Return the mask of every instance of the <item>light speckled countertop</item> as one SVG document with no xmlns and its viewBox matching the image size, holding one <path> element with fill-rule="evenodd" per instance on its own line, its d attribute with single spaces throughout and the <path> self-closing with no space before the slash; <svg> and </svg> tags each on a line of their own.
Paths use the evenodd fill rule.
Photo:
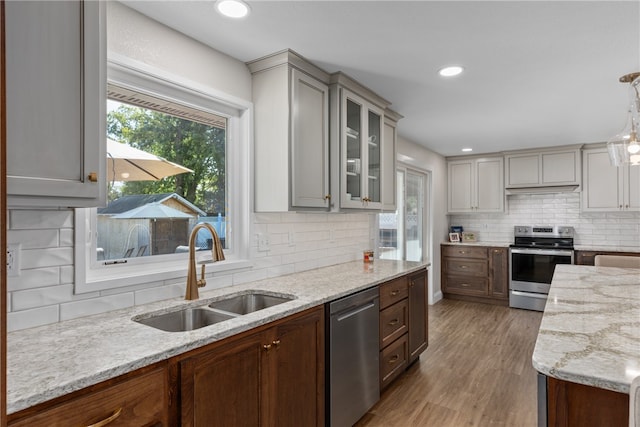
<svg viewBox="0 0 640 427">
<path fill-rule="evenodd" d="M 465 245 L 469 246 L 490 247 L 509 247 L 511 243 L 499 242 L 482 241 L 474 242 L 450 242 L 446 241 L 441 243 L 444 245 L 461 246 L 465 246 Z"/>
<path fill-rule="evenodd" d="M 534 368 L 541 373 L 559 379 L 624 393 L 629 393 L 630 382 L 640 374 L 640 269 L 565 265 L 557 265 L 555 271 L 532 358 Z"/>
<path fill-rule="evenodd" d="M 134 370 L 304 310 L 331 301 L 402 275 L 427 268 L 428 264 L 420 263 L 376 260 L 372 265 L 357 261 L 200 293 L 199 301 L 189 302 L 178 298 L 10 333 L 7 338 L 7 412 L 12 413 Z M 226 295 L 241 293 L 247 290 L 261 290 L 295 296 L 295 300 L 189 332 L 165 332 L 131 321 L 132 317 L 149 312 L 168 311 L 184 305 L 202 305 Z"/>
</svg>

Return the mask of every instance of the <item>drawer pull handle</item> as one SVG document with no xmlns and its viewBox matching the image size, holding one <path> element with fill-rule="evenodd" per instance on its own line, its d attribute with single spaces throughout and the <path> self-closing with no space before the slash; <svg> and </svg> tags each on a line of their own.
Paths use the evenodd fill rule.
<svg viewBox="0 0 640 427">
<path fill-rule="evenodd" d="M 391 296 L 395 296 L 399 294 L 399 290 L 392 290 L 390 293 Z"/>
<path fill-rule="evenodd" d="M 122 407 L 115 411 L 108 417 L 96 423 L 86 426 L 89 427 L 101 427 L 105 426 L 110 423 L 116 419 L 121 415 L 122 411 Z"/>
<path fill-rule="evenodd" d="M 459 254 L 465 254 L 468 252 L 464 251 L 458 251 Z"/>
<path fill-rule="evenodd" d="M 465 265 L 461 265 L 460 267 L 461 269 L 465 269 L 469 267 Z"/>
<path fill-rule="evenodd" d="M 388 324 L 391 326 L 393 326 L 399 323 L 399 319 L 396 318 L 396 319 L 391 320 Z"/>
<path fill-rule="evenodd" d="M 464 287 L 469 287 L 470 285 L 466 283 L 461 283 L 461 286 Z"/>
<path fill-rule="evenodd" d="M 388 364 L 395 364 L 399 359 L 400 358 L 397 354 L 395 355 L 389 359 Z"/>
</svg>

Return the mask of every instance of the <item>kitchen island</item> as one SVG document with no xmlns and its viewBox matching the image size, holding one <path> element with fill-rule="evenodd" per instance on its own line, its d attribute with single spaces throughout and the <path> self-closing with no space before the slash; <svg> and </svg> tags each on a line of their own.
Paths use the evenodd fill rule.
<svg viewBox="0 0 640 427">
<path fill-rule="evenodd" d="M 41 403 L 194 350 L 322 305 L 328 302 L 401 276 L 425 270 L 427 263 L 376 260 L 372 265 L 356 261 L 239 285 L 202 292 L 199 300 L 189 301 L 178 298 L 10 333 L 7 338 L 8 349 L 7 372 L 7 406 L 9 415 Z M 251 290 L 265 291 L 295 298 L 288 302 L 195 330 L 176 333 L 166 332 L 132 321 L 133 317 L 152 312 L 169 312 L 180 306 L 205 304 L 226 295 L 242 293 Z"/>
<path fill-rule="evenodd" d="M 571 425 L 581 425 L 575 420 L 586 420 L 593 425 L 603 425 L 595 421 L 599 418 L 607 420 L 606 425 L 626 425 L 628 418 L 628 396 L 630 384 L 635 377 L 640 375 L 640 269 L 632 269 L 569 265 L 557 265 L 555 271 L 532 359 L 534 368 L 547 378 L 547 387 L 541 391 L 546 394 L 548 425 L 560 425 L 567 421 Z"/>
</svg>

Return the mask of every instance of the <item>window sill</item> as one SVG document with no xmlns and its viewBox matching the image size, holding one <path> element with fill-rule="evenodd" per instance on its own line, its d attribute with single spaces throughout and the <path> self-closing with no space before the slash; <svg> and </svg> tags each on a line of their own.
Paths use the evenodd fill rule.
<svg viewBox="0 0 640 427">
<path fill-rule="evenodd" d="M 76 279 L 75 293 L 79 294 L 107 290 L 111 290 L 123 287 L 168 281 L 179 279 L 186 279 L 188 260 L 174 261 L 154 264 L 140 265 L 114 265 L 109 268 L 87 269 L 86 274 Z M 236 271 L 251 268 L 253 264 L 248 260 L 227 260 L 216 262 L 204 262 L 207 266 L 206 271 L 207 275 L 218 273 Z"/>
</svg>

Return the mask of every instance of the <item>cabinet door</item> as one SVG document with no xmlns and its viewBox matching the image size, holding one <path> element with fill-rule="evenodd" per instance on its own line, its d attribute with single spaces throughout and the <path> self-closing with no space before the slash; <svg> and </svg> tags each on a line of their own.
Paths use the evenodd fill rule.
<svg viewBox="0 0 640 427">
<path fill-rule="evenodd" d="M 382 205 L 382 177 L 381 148 L 384 143 L 383 139 L 382 126 L 383 115 L 379 112 L 375 111 L 370 107 L 367 108 L 367 124 L 368 128 L 367 139 L 367 192 L 367 201 L 369 205 Z"/>
<path fill-rule="evenodd" d="M 567 152 L 547 153 L 541 153 L 541 163 L 542 169 L 541 174 L 542 178 L 541 185 L 564 185 L 579 184 L 581 180 L 580 155 L 580 150 L 572 150 Z"/>
<path fill-rule="evenodd" d="M 8 191 L 10 204 L 52 206 L 96 206 L 105 202 L 105 172 L 106 166 L 105 145 L 106 95 L 104 2 L 80 1 L 48 2 L 6 2 L 7 161 Z"/>
<path fill-rule="evenodd" d="M 582 195 L 582 211 L 616 211 L 621 210 L 623 203 L 623 183 L 622 176 L 617 167 L 610 165 L 609 156 L 606 148 L 602 149 L 596 149 L 584 150 L 583 155 L 583 161 L 584 183 Z"/>
<path fill-rule="evenodd" d="M 624 209 L 632 211 L 640 211 L 640 166 L 633 166 L 627 165 L 621 170 L 624 174 L 623 181 L 625 189 L 624 196 L 625 197 L 624 204 Z"/>
<path fill-rule="evenodd" d="M 490 277 L 489 286 L 490 288 L 489 293 L 491 297 L 504 299 L 508 299 L 509 294 L 508 273 L 508 248 L 488 248 L 489 258 L 489 263 Z"/>
<path fill-rule="evenodd" d="M 456 161 L 448 163 L 448 212 L 472 212 L 472 204 L 473 176 L 474 170 L 472 161 Z"/>
<path fill-rule="evenodd" d="M 475 212 L 502 212 L 504 209 L 504 183 L 503 158 L 488 158 L 486 159 L 478 159 L 476 165 L 476 178 L 475 189 L 476 195 Z"/>
<path fill-rule="evenodd" d="M 409 363 L 418 358 L 420 354 L 427 348 L 428 342 L 428 296 L 427 275 L 426 271 L 409 277 L 409 329 L 408 333 L 409 359 Z"/>
<path fill-rule="evenodd" d="M 538 185 L 540 182 L 540 156 L 537 154 L 530 154 L 526 155 L 510 155 L 506 156 L 507 168 L 507 187 L 518 186 L 524 187 Z"/>
<path fill-rule="evenodd" d="M 325 208 L 329 206 L 329 162 L 328 117 L 329 110 L 328 101 L 328 86 L 300 71 L 292 68 L 291 75 L 292 92 L 291 109 L 291 133 L 292 137 L 291 146 L 291 207 L 318 208 Z"/>
<path fill-rule="evenodd" d="M 384 143 L 382 147 L 381 170 L 382 182 L 381 181 L 382 200 L 382 209 L 386 211 L 395 211 L 397 207 L 396 197 L 397 184 L 396 161 L 396 146 L 397 132 L 395 123 L 385 119 L 384 128 Z"/>
<path fill-rule="evenodd" d="M 246 337 L 228 342 L 209 351 L 180 362 L 181 400 L 181 423 L 182 427 L 193 426 L 244 426 L 251 427 L 263 425 L 266 409 L 263 405 L 264 396 L 262 392 L 265 379 L 261 365 L 263 356 L 266 352 L 263 346 L 267 340 L 264 333 L 257 333 Z"/>
<path fill-rule="evenodd" d="M 270 400 L 270 414 L 265 425 L 283 427 L 314 426 L 324 426 L 324 317 L 323 308 L 318 308 L 307 315 L 290 320 L 274 328 L 270 350 L 266 352 L 268 360 L 270 384 L 265 397 Z"/>
</svg>

